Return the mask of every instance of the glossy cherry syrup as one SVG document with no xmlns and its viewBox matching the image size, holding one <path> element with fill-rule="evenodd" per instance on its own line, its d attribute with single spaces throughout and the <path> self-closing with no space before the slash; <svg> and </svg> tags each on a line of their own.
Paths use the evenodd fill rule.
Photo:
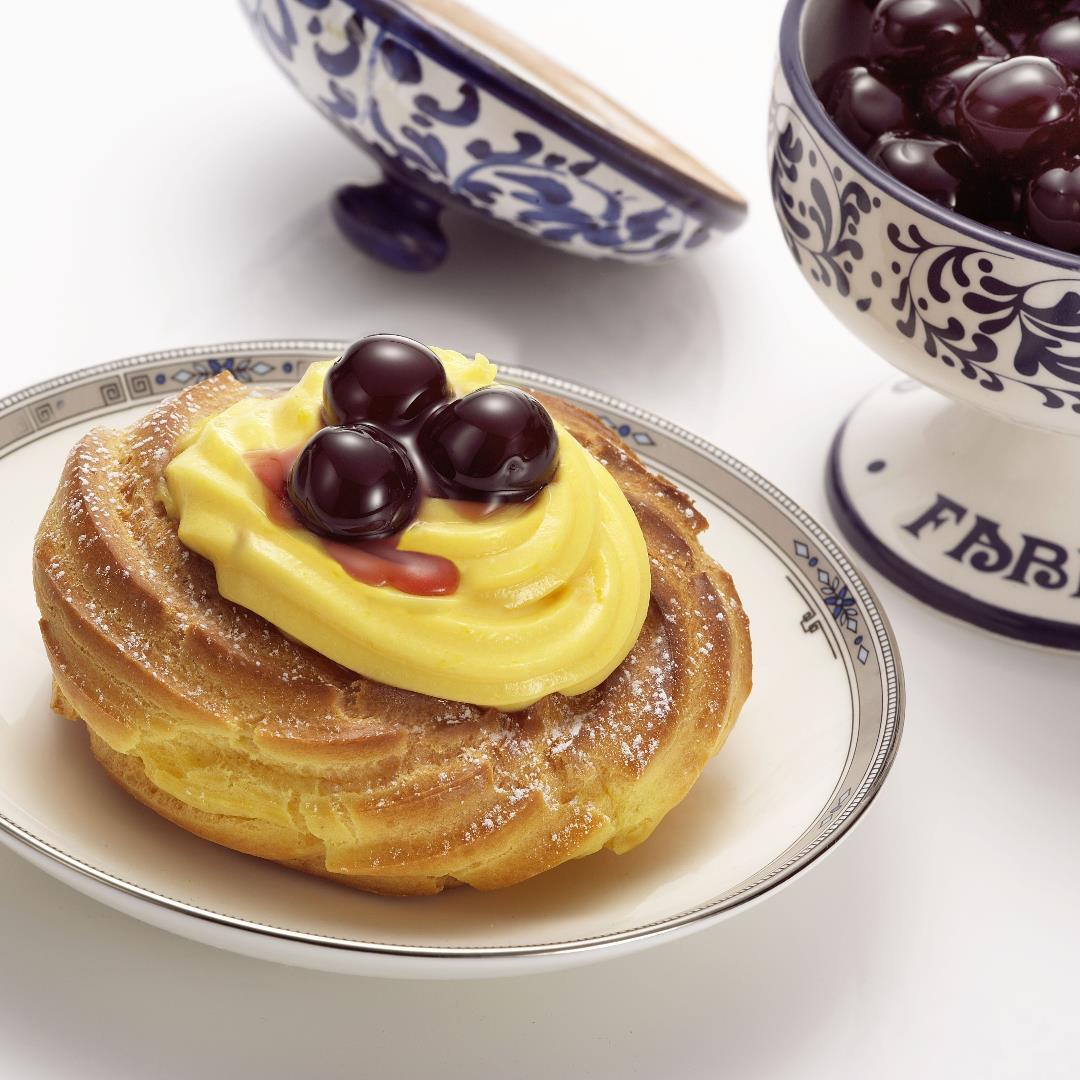
<svg viewBox="0 0 1080 1080">
<path fill-rule="evenodd" d="M 336 560 L 352 578 L 372 586 L 390 586 L 408 594 L 426 596 L 450 595 L 458 589 L 460 574 L 456 565 L 443 557 L 397 549 L 398 536 L 383 540 L 344 542 L 322 537 L 320 541 L 329 555 Z M 249 467 L 266 490 L 268 516 L 279 526 L 298 529 L 305 527 L 295 513 L 286 491 L 287 479 L 302 446 L 285 450 L 253 451 L 245 455 Z"/>
<path fill-rule="evenodd" d="M 275 524 L 286 527 L 301 527 L 302 523 L 295 511 L 286 490 L 288 476 L 302 447 L 298 446 L 282 450 L 251 451 L 245 454 L 245 462 L 268 493 L 267 514 Z"/>
<path fill-rule="evenodd" d="M 460 572 L 453 562 L 443 557 L 398 548 L 395 539 L 354 544 L 346 544 L 335 541 L 325 541 L 326 550 L 343 568 L 354 579 L 371 586 L 389 586 L 411 595 L 430 596 L 450 595 L 457 591 L 460 581 Z"/>
</svg>

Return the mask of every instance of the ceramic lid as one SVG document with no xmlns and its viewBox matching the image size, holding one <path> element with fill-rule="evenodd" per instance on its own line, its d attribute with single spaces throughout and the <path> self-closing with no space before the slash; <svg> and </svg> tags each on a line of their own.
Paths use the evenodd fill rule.
<svg viewBox="0 0 1080 1080">
<path fill-rule="evenodd" d="M 741 223 L 747 210 L 744 200 L 718 175 L 586 82 L 455 0 L 241 0 L 260 41 L 300 93 L 382 166 L 387 183 L 367 188 L 349 184 L 334 198 L 334 214 L 344 233 L 363 251 L 403 269 L 431 269 L 445 257 L 447 242 L 437 222 L 444 206 L 468 210 L 575 254 L 638 263 L 659 262 L 692 250 Z"/>
<path fill-rule="evenodd" d="M 549 98 L 552 104 L 594 127 L 594 134 L 624 143 L 628 152 L 642 155 L 652 160 L 659 169 L 671 171 L 715 196 L 720 212 L 735 223 L 746 208 L 745 200 L 720 176 L 611 98 L 565 67 L 458 0 L 393 0 L 392 5 L 414 13 L 473 54 L 473 58 L 499 68 L 521 85 Z"/>
</svg>

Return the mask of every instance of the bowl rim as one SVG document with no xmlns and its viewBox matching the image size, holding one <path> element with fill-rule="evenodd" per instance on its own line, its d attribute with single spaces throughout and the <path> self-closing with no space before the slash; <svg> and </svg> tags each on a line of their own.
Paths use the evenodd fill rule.
<svg viewBox="0 0 1080 1080">
<path fill-rule="evenodd" d="M 1011 235 L 945 208 L 909 188 L 873 163 L 845 136 L 828 114 L 813 88 L 803 59 L 801 36 L 804 13 L 813 0 L 788 0 L 781 21 L 779 48 L 780 64 L 795 101 L 812 127 L 851 168 L 868 179 L 887 194 L 914 211 L 940 224 L 971 237 L 982 244 L 1047 265 L 1080 273 L 1080 255 L 1075 255 Z"/>
<path fill-rule="evenodd" d="M 746 199 L 717 174 L 717 179 L 730 188 L 730 193 L 706 184 L 654 154 L 617 135 L 479 50 L 427 18 L 403 0 L 344 0 L 355 13 L 376 19 L 390 32 L 508 104 L 537 123 L 570 134 L 581 146 L 599 148 L 608 162 L 664 200 L 682 207 L 689 215 L 712 228 L 730 232 L 741 224 L 749 211 Z M 617 107 L 638 119 L 634 114 L 617 103 Z M 702 168 L 710 174 L 714 171 L 703 163 Z"/>
</svg>

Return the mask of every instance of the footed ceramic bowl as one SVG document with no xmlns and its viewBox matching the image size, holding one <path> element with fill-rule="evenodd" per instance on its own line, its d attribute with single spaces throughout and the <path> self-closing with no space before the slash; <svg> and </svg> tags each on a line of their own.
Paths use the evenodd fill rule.
<svg viewBox="0 0 1080 1080">
<path fill-rule="evenodd" d="M 835 439 L 828 469 L 829 498 L 841 526 L 861 555 L 910 593 L 949 614 L 1004 635 L 1049 647 L 1080 650 L 1080 352 L 1080 258 L 1027 242 L 948 211 L 906 188 L 867 160 L 832 123 L 811 84 L 838 55 L 837 42 L 852 41 L 852 19 L 870 19 L 869 9 L 846 0 L 789 0 L 783 19 L 770 120 L 770 156 L 773 202 L 788 245 L 809 284 L 842 322 L 868 345 L 911 378 L 887 385 L 855 408 Z"/>
<path fill-rule="evenodd" d="M 240 0 L 259 40 L 296 89 L 340 130 L 377 160 L 387 179 L 375 187 L 348 186 L 337 193 L 333 202 L 334 217 L 349 240 L 369 254 L 402 269 L 431 269 L 444 260 L 447 245 L 437 219 L 447 205 L 467 210 L 578 255 L 649 264 L 691 251 L 743 221 L 746 204 L 723 180 L 590 86 L 453 0 Z"/>
</svg>

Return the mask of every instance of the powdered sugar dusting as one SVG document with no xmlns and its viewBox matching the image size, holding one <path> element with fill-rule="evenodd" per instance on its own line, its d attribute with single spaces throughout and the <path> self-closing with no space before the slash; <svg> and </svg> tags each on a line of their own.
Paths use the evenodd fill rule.
<svg viewBox="0 0 1080 1080">
<path fill-rule="evenodd" d="M 215 753 L 242 765 L 253 757 L 297 788 L 293 813 L 302 827 L 318 831 L 330 850 L 339 842 L 374 869 L 436 854 L 477 866 L 517 828 L 563 854 L 607 840 L 634 822 L 619 820 L 626 809 L 614 794 L 653 768 L 666 768 L 663 752 L 682 736 L 687 688 L 721 651 L 727 628 L 718 587 L 692 592 L 686 586 L 700 564 L 683 540 L 695 514 L 681 503 L 664 508 L 664 523 L 648 530 L 655 599 L 643 632 L 629 655 L 601 686 L 577 697 L 552 696 L 515 715 L 413 695 L 372 684 L 287 639 L 262 619 L 221 599 L 211 565 L 183 548 L 163 504 L 163 475 L 177 439 L 205 414 L 233 401 L 240 391 L 227 382 L 186 392 L 126 432 L 95 431 L 76 448 L 55 512 L 47 522 L 40 565 L 51 582 L 56 603 L 66 605 L 115 652 L 117 677 L 94 692 L 104 710 L 122 711 L 129 692 L 124 672 L 133 671 L 165 738 L 176 698 L 186 701 L 185 716 L 200 716 Z M 404 844 L 394 826 L 429 806 L 415 851 Z M 631 459 L 601 442 L 612 468 L 639 469 Z M 474 854 L 461 861 L 463 845 Z"/>
</svg>

